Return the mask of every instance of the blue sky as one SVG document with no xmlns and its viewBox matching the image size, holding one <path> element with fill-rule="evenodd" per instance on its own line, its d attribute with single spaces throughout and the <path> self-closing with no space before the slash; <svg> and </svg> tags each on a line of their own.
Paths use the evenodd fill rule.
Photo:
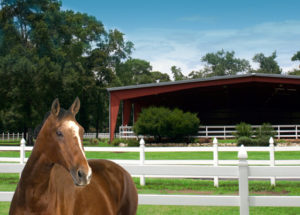
<svg viewBox="0 0 300 215">
<path fill-rule="evenodd" d="M 181 68 L 185 75 L 192 71 L 201 69 L 204 65 L 200 60 L 202 56 L 209 52 L 215 52 L 222 49 L 229 51 L 235 51 L 236 57 L 248 59 L 254 68 L 258 66 L 250 60 L 256 53 L 263 53 L 268 57 L 273 51 L 277 51 L 277 60 L 285 72 L 297 67 L 299 63 L 290 60 L 293 54 L 300 50 L 300 0 L 294 0 L 216 0 L 150 0 L 127 0 L 113 0 L 109 1 L 93 0 L 76 1 L 72 0 L 62 0 L 63 8 L 87 13 L 94 16 L 104 24 L 107 29 L 117 28 L 125 34 L 126 39 L 132 41 L 135 45 L 135 50 L 131 56 L 149 61 L 155 70 L 170 74 L 170 67 L 174 65 Z"/>
</svg>

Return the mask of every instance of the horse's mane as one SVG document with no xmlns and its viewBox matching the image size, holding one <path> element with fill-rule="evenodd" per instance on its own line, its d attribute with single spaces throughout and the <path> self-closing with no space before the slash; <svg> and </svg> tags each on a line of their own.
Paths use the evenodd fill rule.
<svg viewBox="0 0 300 215">
<path fill-rule="evenodd" d="M 44 118 L 42 122 L 43 123 L 41 123 L 37 126 L 35 127 L 33 135 L 33 138 L 36 139 L 41 129 L 46 121 L 50 115 L 50 111 L 48 111 L 44 116 Z M 58 119 L 60 120 L 70 112 L 62 108 L 60 108 L 60 111 L 58 115 Z"/>
</svg>

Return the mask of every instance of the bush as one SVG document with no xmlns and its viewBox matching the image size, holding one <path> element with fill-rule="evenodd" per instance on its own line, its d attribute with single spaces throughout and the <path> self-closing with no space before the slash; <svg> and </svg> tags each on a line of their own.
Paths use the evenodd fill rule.
<svg viewBox="0 0 300 215">
<path fill-rule="evenodd" d="M 240 122 L 242 123 L 236 125 L 236 133 L 234 133 L 235 136 L 238 140 L 241 137 L 246 137 L 251 138 L 253 134 L 253 129 L 252 131 L 251 125 L 244 122 Z"/>
<path fill-rule="evenodd" d="M 261 136 L 263 137 L 259 137 L 255 139 L 254 140 L 254 144 L 252 145 L 259 146 L 269 146 L 269 138 L 271 137 L 267 136 Z"/>
<path fill-rule="evenodd" d="M 237 141 L 237 145 L 240 146 L 242 145 L 247 146 L 251 146 L 255 145 L 254 139 L 250 138 L 251 137 L 241 136 L 243 137 L 239 137 Z"/>
<path fill-rule="evenodd" d="M 267 138 L 273 137 L 273 139 L 275 135 L 275 131 L 270 123 L 263 123 L 261 127 L 257 128 L 255 132 L 255 136 L 258 138 L 259 138 L 269 137 Z"/>
<path fill-rule="evenodd" d="M 90 140 L 89 138 L 88 144 L 91 145 L 98 145 L 99 141 L 97 138 L 91 138 Z"/>
<path fill-rule="evenodd" d="M 270 137 L 274 137 L 275 136 L 275 132 L 270 123 L 263 123 L 260 127 L 255 130 L 254 135 L 255 133 L 255 138 L 251 138 L 252 132 L 251 126 L 245 123 L 240 123 L 236 128 L 240 130 L 237 133 L 237 134 L 241 134 L 246 136 L 244 136 L 235 135 L 239 137 L 238 138 L 237 144 L 240 146 L 240 145 L 249 146 L 269 146 L 269 141 Z M 247 136 L 245 135 L 249 135 L 251 136 Z"/>
<path fill-rule="evenodd" d="M 177 109 L 171 110 L 167 108 L 161 107 L 150 107 L 146 109 L 143 109 L 139 116 L 139 117 L 134 126 L 134 132 L 139 135 L 147 135 L 155 137 L 156 141 L 160 141 L 163 138 L 168 138 L 173 140 L 176 139 L 181 139 L 187 136 L 193 135 L 197 134 L 199 127 L 200 120 L 197 117 L 197 115 L 189 112 L 184 113 L 182 110 Z"/>
<path fill-rule="evenodd" d="M 127 144 L 130 147 L 134 147 L 139 146 L 139 141 L 135 139 L 128 139 L 116 138 L 110 143 L 114 146 L 119 146 L 120 142 L 121 143 Z"/>
</svg>

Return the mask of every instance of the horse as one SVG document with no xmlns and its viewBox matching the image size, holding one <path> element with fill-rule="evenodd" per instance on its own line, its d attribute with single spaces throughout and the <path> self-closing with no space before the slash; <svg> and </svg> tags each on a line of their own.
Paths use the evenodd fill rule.
<svg viewBox="0 0 300 215">
<path fill-rule="evenodd" d="M 12 200 L 9 215 L 99 215 L 132 215 L 136 214 L 138 199 L 137 191 L 134 183 L 129 173 L 116 163 L 106 160 L 99 159 L 87 160 L 85 155 L 82 141 L 83 141 L 84 128 L 76 121 L 75 116 L 78 112 L 80 107 L 80 102 L 78 96 L 68 110 L 61 109 L 59 100 L 55 99 L 52 104 L 50 113 L 43 125 L 37 137 L 35 145 L 29 158 L 23 170 L 18 184 Z"/>
</svg>

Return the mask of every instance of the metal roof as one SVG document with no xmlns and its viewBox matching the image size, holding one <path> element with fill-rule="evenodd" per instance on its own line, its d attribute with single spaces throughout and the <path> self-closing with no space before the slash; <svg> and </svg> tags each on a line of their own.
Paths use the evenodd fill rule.
<svg viewBox="0 0 300 215">
<path fill-rule="evenodd" d="M 214 81 L 220 80 L 233 79 L 249 77 L 262 77 L 277 78 L 300 79 L 300 76 L 292 75 L 272 74 L 252 73 L 250 74 L 237 75 L 225 76 L 216 76 L 207 78 L 193 79 L 177 81 L 163 82 L 159 83 L 155 83 L 136 85 L 124 86 L 120 87 L 106 88 L 109 92 L 113 91 L 117 91 L 133 89 L 146 88 L 153 87 L 157 87 L 173 85 L 178 85 L 182 84 L 199 82 Z"/>
</svg>

